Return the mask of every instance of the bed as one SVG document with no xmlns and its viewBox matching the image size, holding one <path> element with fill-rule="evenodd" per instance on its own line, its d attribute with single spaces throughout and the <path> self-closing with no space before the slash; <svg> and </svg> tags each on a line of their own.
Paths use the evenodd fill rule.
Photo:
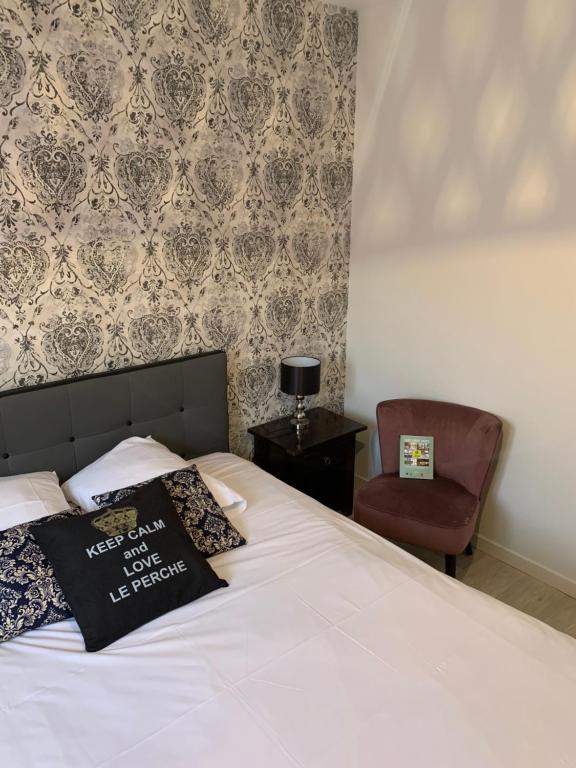
<svg viewBox="0 0 576 768">
<path fill-rule="evenodd" d="M 285 768 L 297 766 L 348 768 L 439 766 L 446 768 L 562 768 L 576 765 L 573 704 L 576 699 L 576 641 L 439 573 L 384 540 L 293 489 L 227 450 L 226 381 L 225 355 L 193 357 L 176 363 L 0 396 L 0 428 L 5 471 L 20 472 L 50 465 L 66 476 L 127 435 L 153 433 L 183 453 L 195 453 L 199 468 L 224 481 L 248 500 L 247 509 L 230 516 L 249 544 L 210 559 L 211 566 L 231 585 L 153 621 L 97 654 L 86 654 L 74 619 L 27 633 L 0 646 L 0 765 L 13 768 L 164 767 L 225 768 Z M 21 398 L 18 405 L 30 420 L 39 401 L 45 413 L 47 391 L 52 405 L 46 431 L 31 420 L 28 434 L 17 437 L 6 420 L 8 397 Z M 84 415 L 93 399 L 104 404 L 98 417 Z M 112 385 L 123 406 L 109 397 Z"/>
</svg>

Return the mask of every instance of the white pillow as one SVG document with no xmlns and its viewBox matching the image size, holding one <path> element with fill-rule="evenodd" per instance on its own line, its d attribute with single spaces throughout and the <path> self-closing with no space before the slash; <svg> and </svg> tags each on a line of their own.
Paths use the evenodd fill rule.
<svg viewBox="0 0 576 768">
<path fill-rule="evenodd" d="M 246 499 L 220 480 L 199 469 L 201 477 L 223 511 L 229 514 L 233 512 L 241 512 L 245 510 L 247 505 Z M 193 465 L 196 460 L 194 459 L 187 462 L 187 466 Z"/>
<path fill-rule="evenodd" d="M 69 505 L 60 488 L 58 477 L 55 472 L 46 471 L 10 476 L 0 478 L 0 530 L 2 530 L 68 509 Z"/>
<path fill-rule="evenodd" d="M 186 462 L 163 445 L 150 438 L 132 437 L 121 442 L 112 449 L 74 475 L 61 486 L 66 498 L 81 506 L 85 511 L 95 511 L 98 507 L 92 499 L 94 495 L 118 489 L 148 480 L 161 474 L 187 467 Z"/>
<path fill-rule="evenodd" d="M 92 498 L 95 495 L 115 490 L 154 478 L 165 473 L 188 467 L 193 461 L 186 461 L 152 438 L 131 437 L 121 442 L 110 451 L 77 473 L 63 484 L 62 489 L 66 497 L 88 511 L 93 511 L 98 508 Z M 220 481 L 204 473 L 200 474 L 220 506 L 225 510 L 231 506 L 245 508 L 246 501 Z"/>
</svg>

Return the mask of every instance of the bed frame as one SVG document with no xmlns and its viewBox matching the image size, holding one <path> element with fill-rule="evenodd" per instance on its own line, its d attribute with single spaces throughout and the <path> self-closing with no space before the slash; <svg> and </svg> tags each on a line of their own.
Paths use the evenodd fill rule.
<svg viewBox="0 0 576 768">
<path fill-rule="evenodd" d="M 188 458 L 216 451 L 228 451 L 227 369 L 225 352 L 208 352 L 179 359 L 107 372 L 0 393 L 0 476 L 47 470 L 55 470 L 62 482 L 127 437 L 151 435 L 177 453 Z"/>
</svg>

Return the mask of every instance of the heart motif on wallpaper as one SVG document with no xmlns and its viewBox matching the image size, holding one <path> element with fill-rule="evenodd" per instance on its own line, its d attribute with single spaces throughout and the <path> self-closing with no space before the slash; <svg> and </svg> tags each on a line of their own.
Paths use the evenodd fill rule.
<svg viewBox="0 0 576 768">
<path fill-rule="evenodd" d="M 324 25 L 324 35 L 330 58 L 336 67 L 347 67 L 353 63 L 357 47 L 358 33 L 358 21 L 356 13 L 344 10 L 338 12 L 326 14 Z"/>
<path fill-rule="evenodd" d="M 330 87 L 326 81 L 316 79 L 312 83 L 302 85 L 295 90 L 294 99 L 295 109 L 303 131 L 309 138 L 316 138 L 321 135 L 328 121 L 331 105 L 329 93 Z"/>
<path fill-rule="evenodd" d="M 266 166 L 264 173 L 266 188 L 276 204 L 282 207 L 287 207 L 293 203 L 301 188 L 302 180 L 302 170 L 300 161 L 295 158 L 277 157 L 269 162 Z"/>
<path fill-rule="evenodd" d="M 79 52 L 60 58 L 57 63 L 57 71 L 64 81 L 67 92 L 74 101 L 82 113 L 96 120 L 110 113 L 113 107 L 112 88 L 112 81 L 117 72 L 116 65 L 112 62 L 95 57 L 88 57 L 84 52 Z"/>
<path fill-rule="evenodd" d="M 131 321 L 128 330 L 129 337 L 135 349 L 144 360 L 148 362 L 165 359 L 172 353 L 181 332 L 181 324 L 178 318 L 167 313 L 159 312 L 144 315 Z"/>
<path fill-rule="evenodd" d="M 232 159 L 223 154 L 218 156 L 214 155 L 198 160 L 195 166 L 195 171 L 201 190 L 211 207 L 222 209 L 231 203 L 234 198 L 237 174 L 237 169 Z"/>
<path fill-rule="evenodd" d="M 238 235 L 234 238 L 233 245 L 234 256 L 239 267 L 245 276 L 254 281 L 263 277 L 271 264 L 275 247 L 275 240 L 268 230 L 252 230 Z"/>
<path fill-rule="evenodd" d="M 130 267 L 133 260 L 130 250 L 132 244 L 114 240 L 106 240 L 102 238 L 98 238 L 78 248 L 78 261 L 94 284 L 101 292 L 112 294 L 123 289 L 127 281 Z"/>
<path fill-rule="evenodd" d="M 269 325 L 275 336 L 282 338 L 292 336 L 300 321 L 301 315 L 301 300 L 296 289 L 291 290 L 281 289 L 272 294 L 269 299 L 266 309 L 266 317 Z"/>
<path fill-rule="evenodd" d="M 120 187 L 138 210 L 147 211 L 158 206 L 167 190 L 172 178 L 172 168 L 165 156 L 158 151 L 150 150 L 142 150 L 119 155 L 116 160 L 115 167 Z"/>
<path fill-rule="evenodd" d="M 348 160 L 344 161 L 336 160 L 323 164 L 321 171 L 321 184 L 323 192 L 329 204 L 336 209 L 346 204 L 350 199 L 352 192 L 352 162 Z"/>
<path fill-rule="evenodd" d="M 133 29 L 137 29 L 142 27 L 149 22 L 152 15 L 157 10 L 158 0 L 109 0 L 117 17 L 124 26 Z"/>
<path fill-rule="evenodd" d="M 226 301 L 220 306 L 214 306 L 204 315 L 203 323 L 214 346 L 218 348 L 229 349 L 235 346 L 240 337 L 243 333 L 246 319 L 244 311 L 237 307 L 230 301 Z"/>
<path fill-rule="evenodd" d="M 274 102 L 274 95 L 270 82 L 267 78 L 254 76 L 232 79 L 229 86 L 229 93 L 230 105 L 238 120 L 241 127 L 247 131 L 257 131 L 263 128 L 271 112 Z"/>
<path fill-rule="evenodd" d="M 303 37 L 304 25 L 304 14 L 300 0 L 264 0 L 262 7 L 262 16 L 264 29 L 276 51 L 284 55 L 293 53 Z"/>
<path fill-rule="evenodd" d="M 152 77 L 152 82 L 158 101 L 170 119 L 176 122 L 183 122 L 194 119 L 204 104 L 206 93 L 206 82 L 200 73 L 192 70 L 189 66 L 169 65 L 156 70 Z"/>
<path fill-rule="evenodd" d="M 20 45 L 20 41 L 13 41 L 6 32 L 0 39 L 0 106 L 4 107 L 8 105 L 14 96 L 22 87 L 26 70 L 25 62 L 21 54 L 15 49 L 16 45 Z"/>
<path fill-rule="evenodd" d="M 52 193 L 56 198 L 61 190 L 69 183 L 72 173 L 72 164 L 67 154 L 59 150 L 40 149 L 35 155 L 35 166 L 38 176 L 42 182 Z"/>
<path fill-rule="evenodd" d="M 324 259 L 328 245 L 328 237 L 326 233 L 321 231 L 311 229 L 298 232 L 293 236 L 292 241 L 293 252 L 298 263 L 302 270 L 307 274 L 311 274 L 317 272 Z"/>
<path fill-rule="evenodd" d="M 276 380 L 276 367 L 270 363 L 261 363 L 248 366 L 238 372 L 238 385 L 241 397 L 253 406 L 260 405 L 264 405 L 270 397 Z"/>
<path fill-rule="evenodd" d="M 342 289 L 334 289 L 321 294 L 317 301 L 319 319 L 326 328 L 333 331 L 337 329 L 344 323 L 346 313 L 347 301 L 346 291 Z"/>
<path fill-rule="evenodd" d="M 62 321 L 52 330 L 45 335 L 42 341 L 42 346 L 46 353 L 48 360 L 57 367 L 60 373 L 68 375 L 89 371 L 102 351 L 103 343 L 102 332 L 94 321 L 88 320 L 82 322 Z"/>
<path fill-rule="evenodd" d="M 39 146 L 23 152 L 18 159 L 18 167 L 25 183 L 38 197 L 41 202 L 50 207 L 66 206 L 71 204 L 85 185 L 86 173 L 86 162 L 80 154 L 67 146 L 54 144 L 46 145 L 42 137 L 34 136 Z"/>
<path fill-rule="evenodd" d="M 229 13 L 231 4 L 229 0 L 191 0 L 192 13 L 199 27 L 203 38 L 208 41 L 216 42 L 225 40 L 230 31 L 230 24 Z"/>
<path fill-rule="evenodd" d="M 20 303 L 33 295 L 38 286 L 44 279 L 48 270 L 49 258 L 45 250 L 37 246 L 31 245 L 23 241 L 18 241 L 13 243 L 0 242 L 0 291 L 4 302 L 8 304 Z"/>
<path fill-rule="evenodd" d="M 180 282 L 187 284 L 202 277 L 210 262 L 211 246 L 210 238 L 186 225 L 179 232 L 165 243 L 163 253 L 169 268 Z"/>
</svg>

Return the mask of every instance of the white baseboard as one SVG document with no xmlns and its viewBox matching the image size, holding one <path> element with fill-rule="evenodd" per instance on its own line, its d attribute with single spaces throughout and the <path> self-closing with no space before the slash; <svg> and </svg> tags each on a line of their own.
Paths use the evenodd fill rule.
<svg viewBox="0 0 576 768">
<path fill-rule="evenodd" d="M 576 581 L 568 578 L 563 575 L 509 549 L 479 534 L 476 543 L 480 550 L 525 573 L 563 592 L 571 597 L 576 598 Z M 368 480 L 360 475 L 355 475 L 355 489 L 359 488 Z"/>
<path fill-rule="evenodd" d="M 558 573 L 487 538 L 479 534 L 477 537 L 477 546 L 482 551 L 553 587 L 563 592 L 571 597 L 576 598 L 576 582 Z"/>
</svg>

